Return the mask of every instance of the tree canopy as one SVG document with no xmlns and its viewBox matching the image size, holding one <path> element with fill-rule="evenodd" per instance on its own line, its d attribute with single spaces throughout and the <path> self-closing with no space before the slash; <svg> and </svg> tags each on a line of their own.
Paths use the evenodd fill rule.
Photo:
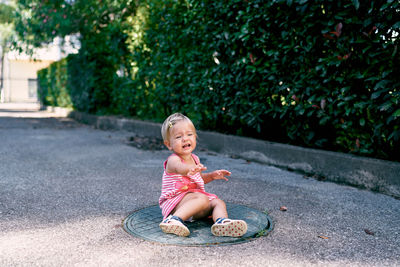
<svg viewBox="0 0 400 267">
<path fill-rule="evenodd" d="M 90 39 L 90 36 L 100 34 L 105 28 L 112 27 L 123 22 L 125 17 L 134 11 L 134 5 L 132 0 L 121 0 L 117 1 L 113 0 L 51 0 L 20 0 L 17 2 L 16 17 L 16 23 L 15 25 L 19 38 L 23 40 L 28 46 L 39 47 L 44 44 L 52 42 L 55 37 L 63 37 L 73 34 L 79 34 L 82 41 Z"/>
<path fill-rule="evenodd" d="M 12 23 L 14 19 L 14 9 L 12 6 L 2 3 L 0 3 L 0 23 Z"/>
</svg>

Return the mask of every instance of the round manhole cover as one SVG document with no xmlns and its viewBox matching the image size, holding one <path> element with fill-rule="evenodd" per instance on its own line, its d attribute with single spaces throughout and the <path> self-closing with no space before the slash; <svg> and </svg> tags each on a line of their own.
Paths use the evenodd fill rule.
<svg viewBox="0 0 400 267">
<path fill-rule="evenodd" d="M 248 225 L 248 231 L 243 237 L 215 237 L 211 232 L 212 220 L 202 220 L 186 223 L 191 233 L 188 237 L 181 237 L 170 234 L 163 233 L 159 227 L 159 223 L 163 220 L 159 206 L 153 206 L 136 211 L 129 215 L 123 222 L 124 230 L 135 236 L 151 241 L 169 244 L 189 246 L 203 246 L 220 245 L 244 242 L 250 241 L 253 238 L 269 234 L 273 228 L 273 224 L 271 218 L 265 213 L 245 206 L 228 203 L 226 203 L 229 217 L 233 219 L 241 219 L 246 221 Z"/>
</svg>

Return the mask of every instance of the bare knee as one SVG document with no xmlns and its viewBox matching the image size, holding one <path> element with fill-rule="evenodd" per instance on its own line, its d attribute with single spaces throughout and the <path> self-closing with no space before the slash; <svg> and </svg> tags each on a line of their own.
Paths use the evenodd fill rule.
<svg viewBox="0 0 400 267">
<path fill-rule="evenodd" d="M 194 196 L 198 204 L 204 207 L 204 209 L 208 208 L 210 204 L 210 202 L 207 196 L 201 193 L 194 193 Z"/>
<path fill-rule="evenodd" d="M 213 199 L 211 202 L 211 204 L 213 208 L 218 207 L 225 208 L 226 210 L 226 205 L 224 201 L 220 199 Z"/>
</svg>

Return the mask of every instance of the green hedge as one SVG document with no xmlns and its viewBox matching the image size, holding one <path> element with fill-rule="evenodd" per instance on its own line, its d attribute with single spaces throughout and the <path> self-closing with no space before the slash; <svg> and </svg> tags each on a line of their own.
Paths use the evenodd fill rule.
<svg viewBox="0 0 400 267">
<path fill-rule="evenodd" d="M 131 25 L 121 31 L 128 36 L 129 64 L 124 64 L 126 77 L 116 77 L 115 66 L 109 74 L 108 83 L 100 88 L 96 82 L 85 104 L 102 99 L 103 93 L 97 96 L 96 91 L 106 89 L 107 101 L 101 102 L 103 106 L 95 105 L 90 109 L 76 105 L 81 110 L 88 110 L 95 113 L 107 107 L 107 112 L 160 121 L 173 112 L 180 111 L 190 116 L 200 128 L 254 137 L 297 145 L 359 154 L 392 160 L 400 160 L 399 144 L 400 132 L 400 83 L 399 21 L 400 5 L 398 1 L 309 1 L 305 0 L 247 1 L 214 1 L 204 0 L 196 1 L 149 0 L 141 2 L 135 15 L 122 23 Z M 89 68 L 91 61 L 84 63 L 78 68 Z M 79 93 L 85 86 L 75 86 L 75 93 Z"/>
<path fill-rule="evenodd" d="M 53 63 L 47 68 L 38 71 L 38 86 L 39 84 L 38 96 L 39 100 L 45 105 L 53 106 L 68 107 L 72 107 L 72 103 L 67 85 L 68 81 L 68 75 L 67 68 L 68 62 L 66 58 L 57 62 Z"/>
</svg>

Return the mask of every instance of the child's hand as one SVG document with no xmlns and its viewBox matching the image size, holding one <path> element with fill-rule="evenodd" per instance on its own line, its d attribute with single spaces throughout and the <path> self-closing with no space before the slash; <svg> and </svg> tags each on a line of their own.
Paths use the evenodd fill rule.
<svg viewBox="0 0 400 267">
<path fill-rule="evenodd" d="M 207 169 L 204 165 L 200 164 L 197 164 L 195 167 L 191 168 L 187 174 L 189 176 L 191 176 L 197 173 L 197 172 L 201 172 L 206 170 Z"/>
<path fill-rule="evenodd" d="M 224 177 L 226 176 L 230 176 L 231 174 L 232 173 L 226 170 L 217 170 L 213 172 L 212 171 L 212 176 L 213 180 L 223 179 L 227 181 L 228 181 L 228 178 Z"/>
</svg>

